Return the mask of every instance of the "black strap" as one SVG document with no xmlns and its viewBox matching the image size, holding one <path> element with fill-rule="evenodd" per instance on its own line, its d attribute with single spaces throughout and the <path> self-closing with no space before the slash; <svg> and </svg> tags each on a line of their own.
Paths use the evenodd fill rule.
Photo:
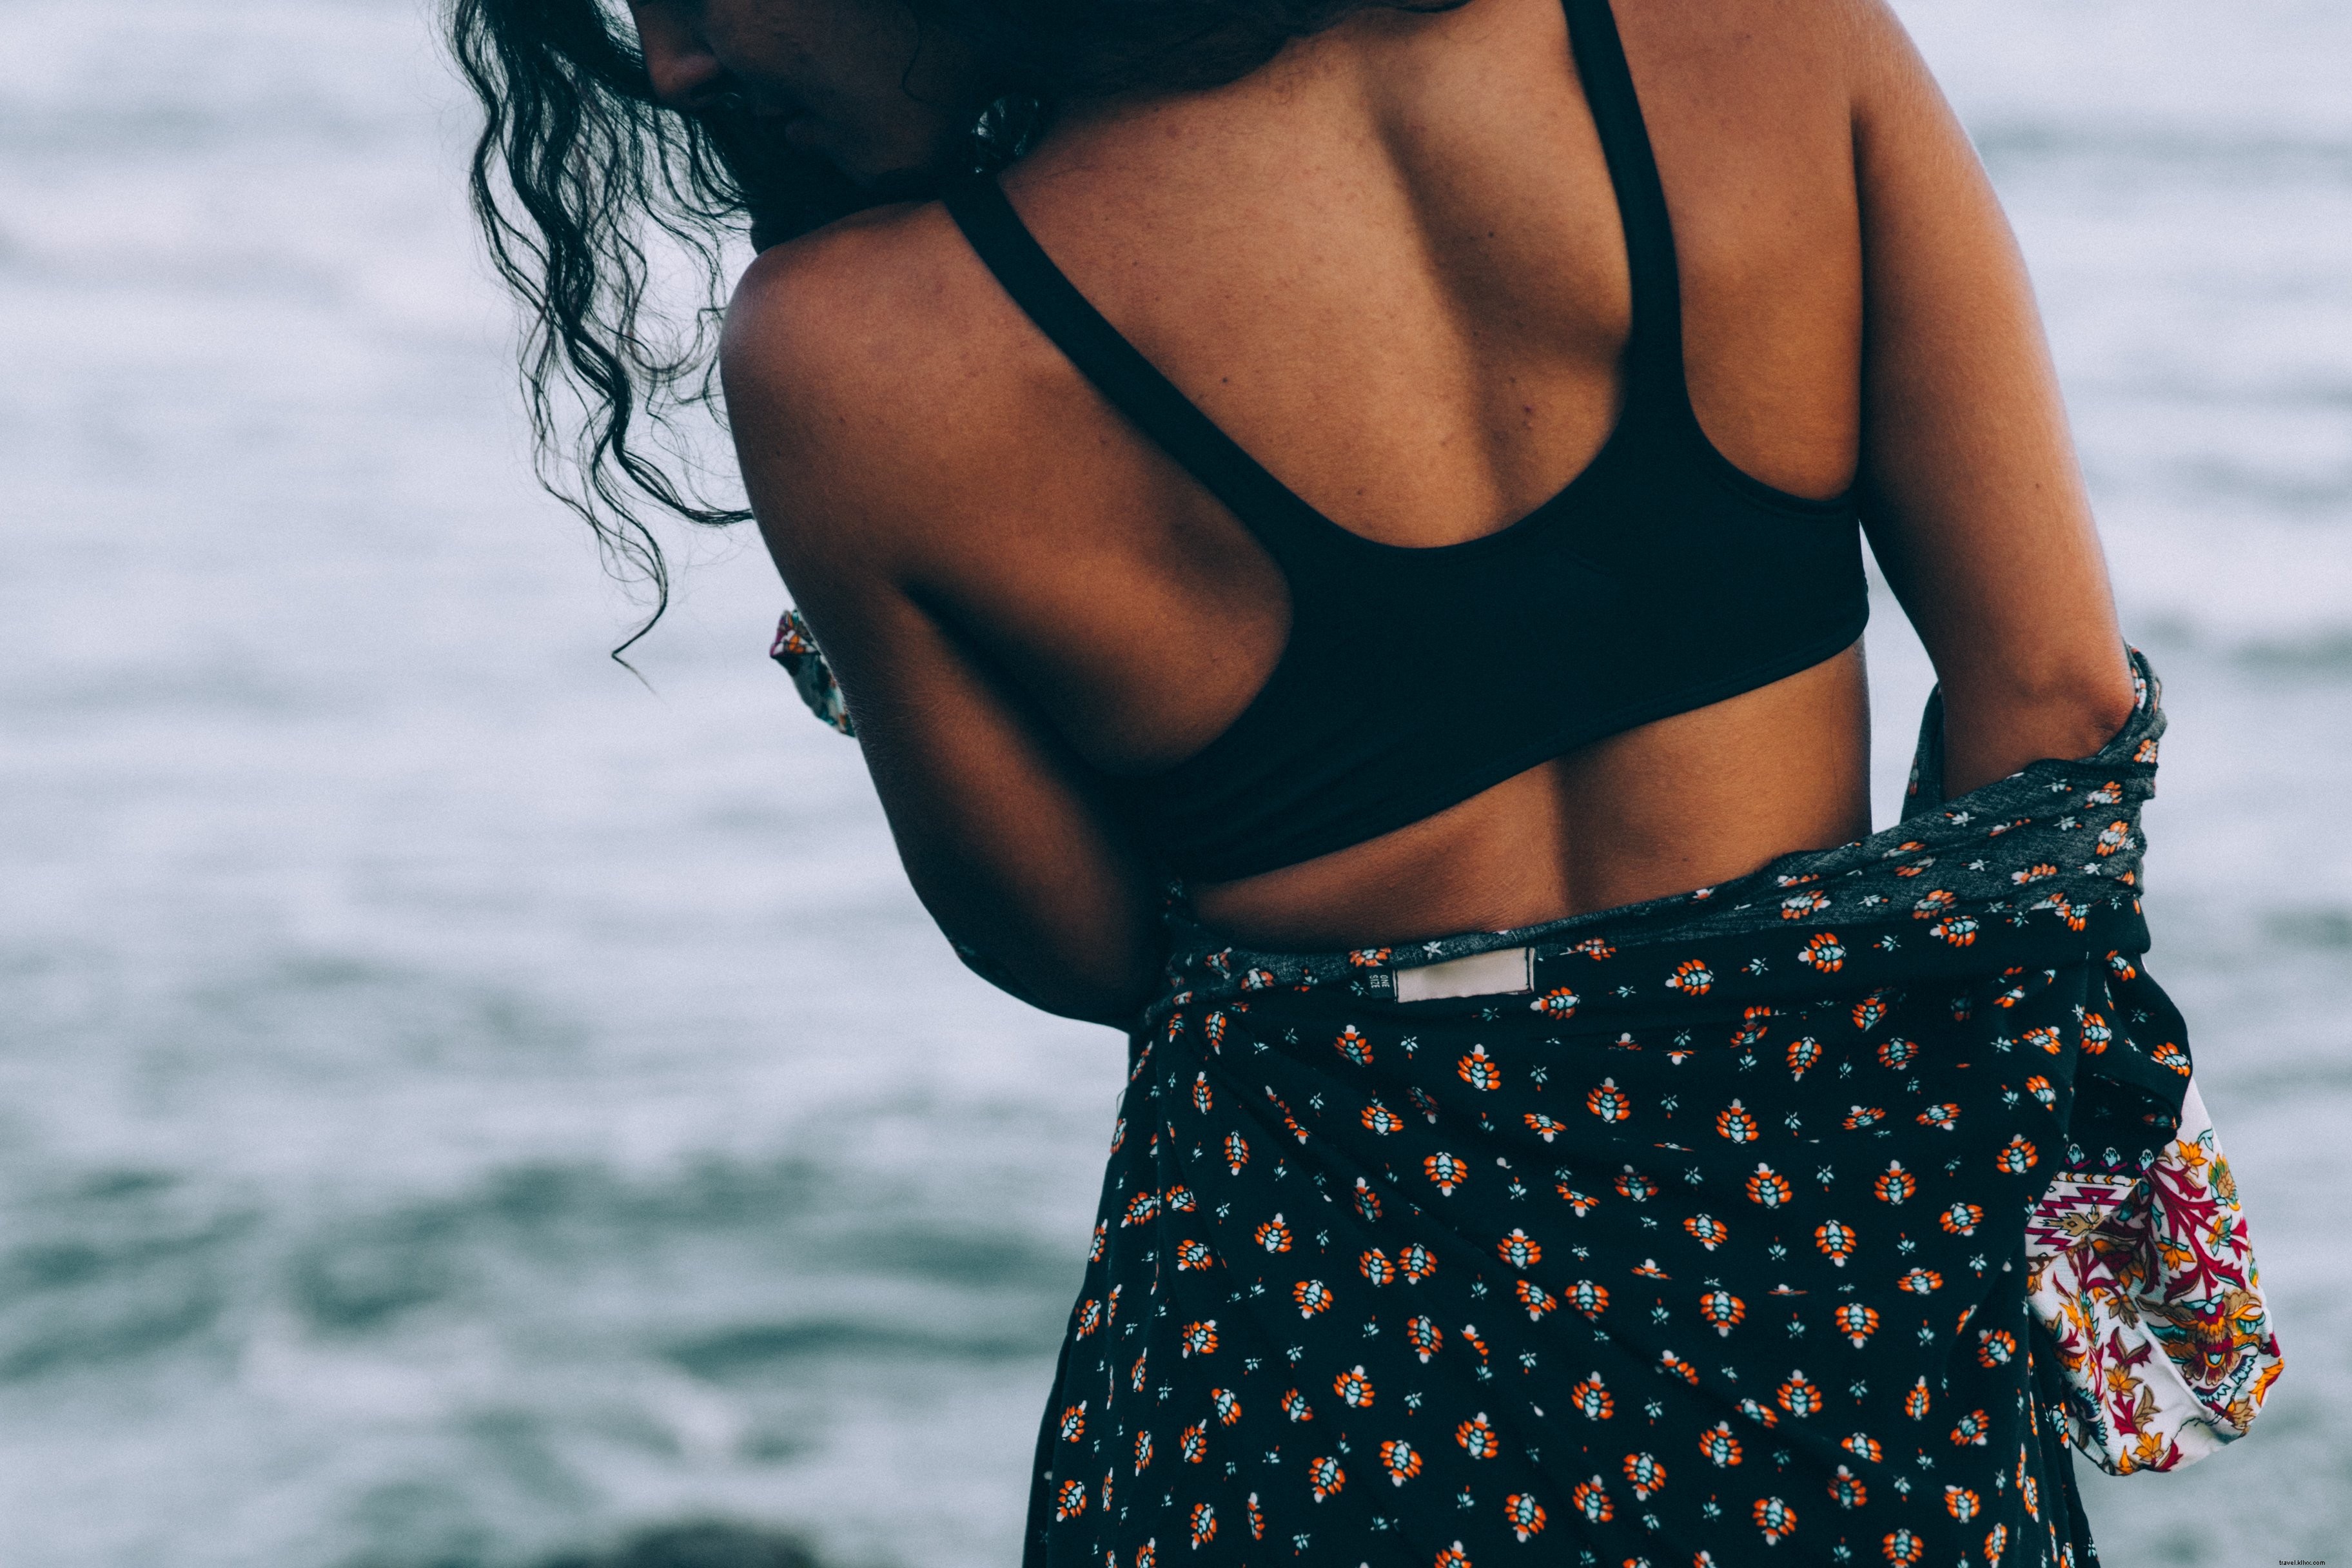
<svg viewBox="0 0 2352 1568">
<path fill-rule="evenodd" d="M 942 195 L 949 212 L 975 251 L 1013 300 L 1102 395 L 1223 502 L 1286 566 L 1340 530 L 1270 473 L 1197 407 L 1096 310 L 1040 247 L 992 175 L 978 175 L 953 183 Z"/>
<path fill-rule="evenodd" d="M 1680 394 L 1684 379 L 1679 283 L 1670 218 L 1664 190 L 1610 0 L 1563 0 L 1574 58 L 1604 153 L 1626 240 L 1633 301 L 1632 361 L 1638 383 L 1633 394 Z"/>
<path fill-rule="evenodd" d="M 1288 570 L 1339 541 L 1363 542 L 1298 497 L 1213 422 L 1097 311 L 1038 244 L 992 175 L 979 174 L 951 183 L 943 194 L 945 206 L 975 251 L 1013 300 L 1101 394 L 1223 503 Z M 1678 279 L 1665 199 L 1609 0 L 1563 0 L 1574 56 L 1601 139 L 1626 238 L 1633 317 L 1629 402 L 1643 407 L 1688 403 L 1684 389 Z"/>
</svg>

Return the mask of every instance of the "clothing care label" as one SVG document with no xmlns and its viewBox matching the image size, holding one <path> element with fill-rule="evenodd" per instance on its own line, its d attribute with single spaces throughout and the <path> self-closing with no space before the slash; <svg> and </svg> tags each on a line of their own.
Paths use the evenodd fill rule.
<svg viewBox="0 0 2352 1568">
<path fill-rule="evenodd" d="M 1532 991 L 1532 947 L 1519 946 L 1465 956 L 1428 965 L 1395 970 L 1395 999 L 1401 1003 Z"/>
</svg>

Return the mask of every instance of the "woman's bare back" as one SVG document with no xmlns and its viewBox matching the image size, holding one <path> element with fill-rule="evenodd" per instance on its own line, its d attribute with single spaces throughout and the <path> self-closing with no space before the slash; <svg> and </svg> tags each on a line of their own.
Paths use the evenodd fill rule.
<svg viewBox="0 0 2352 1568">
<path fill-rule="evenodd" d="M 911 871 L 950 931 L 982 923 L 1111 988 L 1144 946 L 1150 879 L 1095 797 L 1094 778 L 1158 770 L 1199 752 L 1245 709 L 1282 656 L 1289 614 L 1283 575 L 1244 528 L 1105 402 L 1002 292 L 939 207 L 889 208 L 762 258 L 730 316 L 728 389 L 748 475 L 780 563 L 842 669 Z M 1342 526 L 1392 545 L 1445 545 L 1500 530 L 1556 492 L 1598 452 L 1618 416 L 1631 308 L 1623 230 L 1557 0 L 1478 0 L 1450 14 L 1361 13 L 1228 87 L 1076 110 L 1003 183 L 1031 228 L 1069 277 L 1142 352 L 1277 478 Z M 2096 555 L 2021 273 L 1968 151 L 1890 23 L 1870 6 L 1749 0 L 1700 9 L 1628 0 L 1615 7 L 1675 224 L 1691 397 L 1703 427 L 1729 461 L 1778 489 L 1825 498 L 1864 479 L 1874 538 L 1969 721 L 1973 698 L 1994 722 L 1955 735 L 1955 771 L 2091 749 L 2128 703 Z M 1204 919 L 1260 942 L 1317 947 L 1515 926 L 1712 882 L 1866 831 L 1867 712 L 1859 648 L 1766 688 L 1575 751 L 1412 826 L 1300 865 L 1192 891 Z M 2021 575 L 1983 560 L 2005 542 L 2037 552 L 2043 570 Z M 2035 629 L 2033 595 L 2065 608 Z M 1949 352 L 1972 330 L 1982 365 Z"/>
</svg>

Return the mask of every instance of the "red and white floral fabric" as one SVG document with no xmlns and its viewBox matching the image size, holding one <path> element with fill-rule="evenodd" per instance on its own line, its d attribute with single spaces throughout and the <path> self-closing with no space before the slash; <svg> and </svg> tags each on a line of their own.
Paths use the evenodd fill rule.
<svg viewBox="0 0 2352 1568">
<path fill-rule="evenodd" d="M 2170 1469 L 2206 1456 L 2246 1432 L 2282 1366 L 2231 1173 L 2193 1080 L 2186 1091 L 2177 1136 L 2137 1173 L 2071 1168 L 2054 1180 L 2028 1223 L 2029 1297 L 2056 1346 L 2067 1392 L 2065 1413 L 2070 1435 L 2080 1450 L 2111 1474 Z"/>
</svg>

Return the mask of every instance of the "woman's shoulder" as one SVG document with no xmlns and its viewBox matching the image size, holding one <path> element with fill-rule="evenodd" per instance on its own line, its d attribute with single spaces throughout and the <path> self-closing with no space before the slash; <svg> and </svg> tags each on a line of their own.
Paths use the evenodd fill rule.
<svg viewBox="0 0 2352 1568">
<path fill-rule="evenodd" d="M 1638 80 L 1647 76 L 1675 97 L 1752 111 L 1758 101 L 1771 100 L 1787 107 L 1843 100 L 1851 106 L 1887 85 L 1888 77 L 1921 68 L 1892 0 L 1717 0 L 1698 7 L 1671 0 L 1612 0 Z"/>
<path fill-rule="evenodd" d="M 914 521 L 934 514 L 969 470 L 1020 435 L 1013 410 L 1024 375 L 1051 380 L 1052 357 L 1040 352 L 939 202 L 875 207 L 762 252 L 743 273 L 727 309 L 719 356 L 730 421 L 746 468 L 789 475 L 791 496 L 824 499 L 825 510 Z M 889 460 L 919 451 L 924 461 Z"/>
<path fill-rule="evenodd" d="M 751 391 L 791 389 L 793 401 L 821 407 L 877 394 L 905 395 L 958 354 L 958 332 L 969 329 L 967 308 L 954 297 L 970 290 L 955 230 L 938 203 L 907 203 L 868 209 L 761 252 L 740 276 L 726 310 L 719 355 L 732 406 L 740 385 Z"/>
</svg>

